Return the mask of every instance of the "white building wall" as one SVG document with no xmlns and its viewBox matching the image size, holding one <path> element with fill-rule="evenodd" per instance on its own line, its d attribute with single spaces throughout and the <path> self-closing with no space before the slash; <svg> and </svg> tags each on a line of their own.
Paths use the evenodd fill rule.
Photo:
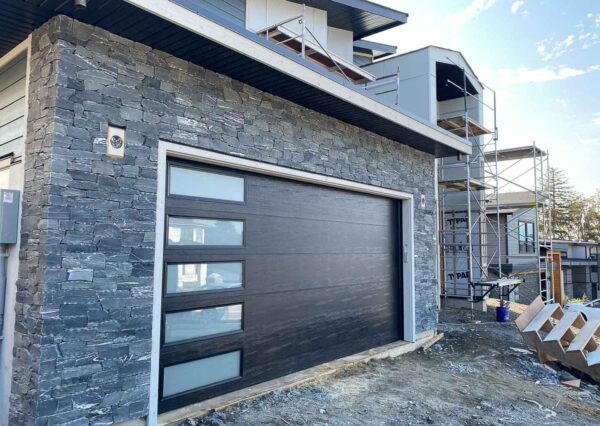
<svg viewBox="0 0 600 426">
<path fill-rule="evenodd" d="M 435 76 L 431 68 L 429 49 L 423 49 L 411 53 L 390 58 L 365 66 L 364 69 L 376 76 L 384 76 L 399 73 L 400 80 L 399 89 L 399 107 L 430 123 L 435 123 Z M 396 101 L 396 93 L 380 94 L 382 100 L 393 105 Z M 373 93 L 394 89 L 396 84 L 392 79 L 387 87 L 373 89 Z"/>
<path fill-rule="evenodd" d="M 290 2 L 283 0 L 247 0 L 246 7 L 246 28 L 251 31 L 256 32 L 285 20 L 301 14 L 304 7 L 300 4 Z M 327 46 L 328 29 L 327 22 L 327 12 L 306 6 L 306 26 L 314 35 L 323 46 Z M 285 24 L 285 27 L 299 35 L 302 31 L 302 26 L 297 20 Z M 314 40 L 309 34 L 306 38 Z"/>
<path fill-rule="evenodd" d="M 353 63 L 353 33 L 350 31 L 332 27 L 328 27 L 327 48 L 349 62 Z"/>
</svg>

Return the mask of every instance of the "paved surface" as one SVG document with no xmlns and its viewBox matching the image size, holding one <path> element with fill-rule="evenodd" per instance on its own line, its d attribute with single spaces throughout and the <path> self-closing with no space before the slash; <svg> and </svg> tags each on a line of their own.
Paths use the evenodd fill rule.
<svg viewBox="0 0 600 426">
<path fill-rule="evenodd" d="M 440 329 L 447 336 L 426 352 L 419 351 L 393 360 L 377 361 L 345 371 L 336 377 L 291 391 L 276 393 L 200 419 L 188 420 L 187 425 L 373 425 L 436 424 L 442 425 L 549 424 L 600 425 L 600 388 L 596 385 L 584 382 L 580 390 L 568 388 L 560 384 L 560 380 L 569 377 L 569 373 L 554 365 L 557 370 L 537 363 L 535 356 L 529 352 L 513 324 L 494 324 L 492 314 L 478 314 L 476 318 L 481 323 L 471 323 L 466 311 L 446 310 L 441 313 Z"/>
</svg>

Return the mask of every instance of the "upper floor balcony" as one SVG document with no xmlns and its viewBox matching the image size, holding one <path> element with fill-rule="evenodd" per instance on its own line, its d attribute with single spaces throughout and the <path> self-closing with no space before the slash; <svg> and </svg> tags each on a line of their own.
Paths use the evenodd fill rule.
<svg viewBox="0 0 600 426">
<path fill-rule="evenodd" d="M 77 7 L 74 1 L 44 0 L 19 1 L 5 0 L 0 3 L 0 12 L 5 18 L 6 25 L 0 35 L 0 55 L 4 54 L 53 16 L 64 14 L 193 63 L 311 109 L 436 156 L 452 156 L 458 153 L 471 153 L 473 145 L 456 131 L 444 129 L 410 105 L 423 101 L 421 94 L 407 102 L 390 101 L 382 92 L 392 90 L 378 85 L 394 79 L 370 67 L 374 60 L 395 54 L 395 47 L 363 40 L 368 36 L 406 23 L 407 14 L 364 0 L 90 0 L 85 8 Z M 401 100 L 410 99 L 398 83 L 393 90 Z"/>
</svg>

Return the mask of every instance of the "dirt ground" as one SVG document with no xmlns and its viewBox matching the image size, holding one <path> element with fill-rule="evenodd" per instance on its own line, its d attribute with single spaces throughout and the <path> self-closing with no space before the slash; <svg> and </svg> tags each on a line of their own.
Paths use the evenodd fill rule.
<svg viewBox="0 0 600 426">
<path fill-rule="evenodd" d="M 550 367 L 539 364 L 534 354 L 528 351 L 513 323 L 501 324 L 493 322 L 493 309 L 488 313 L 478 313 L 475 319 L 481 323 L 472 323 L 469 311 L 443 310 L 440 314 L 440 331 L 445 333 L 445 338 L 425 352 L 419 351 L 393 359 L 373 362 L 346 370 L 333 378 L 292 390 L 275 393 L 199 419 L 189 420 L 184 425 L 276 425 L 280 426 L 301 425 L 402 425 L 411 424 L 478 425 L 515 424 L 541 425 L 545 424 L 600 425 L 600 388 L 591 382 L 582 382 L 581 389 L 572 389 L 560 384 L 561 380 L 573 377 L 556 365 Z"/>
</svg>

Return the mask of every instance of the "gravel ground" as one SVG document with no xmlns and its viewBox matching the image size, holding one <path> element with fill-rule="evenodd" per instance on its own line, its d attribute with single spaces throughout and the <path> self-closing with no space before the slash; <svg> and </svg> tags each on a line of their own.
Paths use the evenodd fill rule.
<svg viewBox="0 0 600 426">
<path fill-rule="evenodd" d="M 440 331 L 445 332 L 445 338 L 425 352 L 419 351 L 393 359 L 372 362 L 343 371 L 335 377 L 293 390 L 278 392 L 199 419 L 188 420 L 184 425 L 322 425 L 396 425 L 419 424 L 463 425 L 527 424 L 532 425 L 551 424 L 600 425 L 600 388 L 591 382 L 582 382 L 581 390 L 560 385 L 560 381 L 573 377 L 557 365 L 547 366 L 539 364 L 534 354 L 528 351 L 513 323 L 507 324 L 494 324 L 492 313 L 478 313 L 474 323 L 466 311 L 445 310 L 440 313 Z"/>
</svg>

